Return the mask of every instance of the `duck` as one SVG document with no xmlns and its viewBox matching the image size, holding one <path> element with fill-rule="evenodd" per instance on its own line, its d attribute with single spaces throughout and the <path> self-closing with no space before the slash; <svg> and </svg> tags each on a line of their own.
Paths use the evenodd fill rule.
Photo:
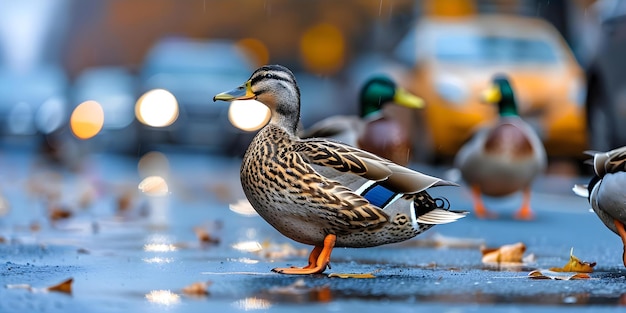
<svg viewBox="0 0 626 313">
<path fill-rule="evenodd" d="M 606 227 L 621 238 L 623 247 L 622 261 L 626 268 L 626 232 L 625 228 L 626 218 L 626 190 L 623 189 L 626 184 L 626 146 L 624 146 L 607 152 L 589 151 L 584 152 L 592 157 L 591 162 L 586 162 L 593 164 L 593 175 L 587 185 L 575 185 L 573 188 L 574 193 L 587 199 L 595 213 Z"/>
<path fill-rule="evenodd" d="M 466 143 L 462 145 L 454 159 L 454 166 L 459 169 L 463 179 L 471 188 L 471 192 L 474 205 L 474 213 L 479 218 L 493 218 L 498 215 L 486 209 L 482 196 L 502 197 L 522 191 L 522 204 L 515 214 L 515 218 L 521 220 L 532 220 L 534 216 L 530 205 L 531 185 L 535 178 L 546 170 L 547 162 L 546 152 L 542 142 L 534 129 L 519 116 L 515 99 L 514 92 L 508 77 L 504 74 L 498 74 L 493 77 L 487 89 L 482 92 L 482 100 L 487 103 L 497 105 L 498 109 L 498 116 L 494 123 L 478 129 Z"/>
<path fill-rule="evenodd" d="M 243 157 L 240 170 L 240 181 L 246 198 L 261 217 L 283 235 L 302 244 L 313 246 L 306 266 L 274 268 L 276 273 L 299 275 L 323 273 L 330 265 L 331 253 L 334 247 L 365 248 L 407 240 L 414 237 L 435 225 L 453 222 L 465 216 L 467 212 L 450 210 L 449 200 L 432 197 L 425 189 L 438 186 L 459 186 L 454 183 L 401 166 L 367 151 L 327 138 L 310 138 L 302 139 L 297 135 L 300 118 L 300 91 L 293 73 L 283 65 L 264 65 L 253 72 L 249 79 L 242 85 L 214 96 L 213 101 L 255 100 L 266 105 L 271 111 L 270 121 L 256 133 Z"/>
<path fill-rule="evenodd" d="M 360 115 L 335 115 L 317 122 L 302 133 L 301 138 L 324 137 L 332 138 L 346 144 L 366 150 L 400 165 L 407 166 L 410 160 L 410 152 L 412 148 L 411 135 L 409 131 L 395 119 L 383 110 L 386 105 L 397 105 L 412 109 L 419 109 L 424 107 L 424 100 L 396 84 L 388 75 L 378 74 L 368 78 L 360 89 L 359 96 Z"/>
</svg>

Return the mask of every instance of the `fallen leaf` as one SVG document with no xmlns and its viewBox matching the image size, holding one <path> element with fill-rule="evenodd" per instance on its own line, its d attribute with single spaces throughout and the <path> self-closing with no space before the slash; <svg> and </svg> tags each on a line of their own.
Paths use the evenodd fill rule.
<svg viewBox="0 0 626 313">
<path fill-rule="evenodd" d="M 182 289 L 182 292 L 188 295 L 195 296 L 204 296 L 209 294 L 208 289 L 208 288 L 212 283 L 209 281 L 205 282 L 196 282 L 187 286 Z"/>
<path fill-rule="evenodd" d="M 126 190 L 119 195 L 116 201 L 117 203 L 117 212 L 121 213 L 129 211 L 132 207 L 133 201 L 134 192 L 131 192 L 130 190 Z"/>
<path fill-rule="evenodd" d="M 35 288 L 28 284 L 7 284 L 5 288 L 12 289 L 26 289 L 31 292 L 35 293 L 48 292 L 52 291 L 56 292 L 60 292 L 64 293 L 71 294 L 72 288 L 73 278 L 70 278 L 56 285 L 44 288 Z"/>
<path fill-rule="evenodd" d="M 69 210 L 61 207 L 53 207 L 49 209 L 49 216 L 50 220 L 55 221 L 56 221 L 69 218 L 73 215 L 72 211 Z"/>
<path fill-rule="evenodd" d="M 53 291 L 66 293 L 71 294 L 72 290 L 73 278 L 70 278 L 56 285 L 51 286 L 46 289 L 49 291 Z"/>
<path fill-rule="evenodd" d="M 481 248 L 482 256 L 482 263 L 495 263 L 499 264 L 504 263 L 517 263 L 522 264 L 523 255 L 526 249 L 525 245 L 520 242 L 508 245 L 504 245 L 498 248 Z"/>
<path fill-rule="evenodd" d="M 582 261 L 573 255 L 573 248 L 571 248 L 570 253 L 570 258 L 567 264 L 566 264 L 561 268 L 555 268 L 557 267 L 550 268 L 550 271 L 559 272 L 567 272 L 588 273 L 593 273 L 593 268 L 596 264 L 596 262 L 588 262 Z"/>
<path fill-rule="evenodd" d="M 208 231 L 200 227 L 196 227 L 195 226 L 194 231 L 199 241 L 203 244 L 219 244 L 220 240 L 210 235 Z"/>
<path fill-rule="evenodd" d="M 32 222 L 29 227 L 30 231 L 33 232 L 37 232 L 41 230 L 41 225 L 37 222 Z"/>
<path fill-rule="evenodd" d="M 528 276 L 531 279 L 544 279 L 549 280 L 547 279 L 558 280 L 576 280 L 589 279 L 591 278 L 588 274 L 584 273 L 577 273 L 570 275 L 563 275 L 562 272 L 557 272 L 549 270 L 534 270 L 529 273 Z"/>
<path fill-rule="evenodd" d="M 363 279 L 375 278 L 376 276 L 373 275 L 373 273 L 332 273 L 327 276 L 331 278 L 336 277 L 346 279 L 346 278 Z"/>
</svg>

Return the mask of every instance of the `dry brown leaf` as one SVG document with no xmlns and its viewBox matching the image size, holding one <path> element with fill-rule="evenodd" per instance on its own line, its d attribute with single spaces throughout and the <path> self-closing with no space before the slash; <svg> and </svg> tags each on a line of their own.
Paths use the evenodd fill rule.
<svg viewBox="0 0 626 313">
<path fill-rule="evenodd" d="M 336 277 L 346 279 L 346 278 L 363 279 L 375 278 L 376 276 L 373 275 L 373 273 L 332 273 L 327 276 L 329 277 Z"/>
<path fill-rule="evenodd" d="M 588 274 L 584 273 L 577 273 L 570 275 L 562 275 L 562 272 L 557 272 L 549 270 L 534 270 L 529 273 L 528 276 L 531 279 L 542 279 L 565 280 L 576 280 L 589 279 L 591 278 Z"/>
<path fill-rule="evenodd" d="M 520 242 L 508 245 L 504 245 L 498 248 L 481 248 L 482 256 L 482 262 L 485 263 L 498 263 L 496 264 L 505 263 L 522 263 L 523 255 L 526 249 L 524 244 Z"/>
<path fill-rule="evenodd" d="M 212 283 L 209 281 L 205 282 L 196 282 L 187 286 L 182 289 L 182 292 L 188 295 L 195 296 L 205 296 L 209 294 L 208 289 L 208 288 Z"/>
<path fill-rule="evenodd" d="M 66 293 L 71 294 L 72 290 L 73 278 L 70 278 L 56 285 L 48 287 L 47 288 L 48 291 L 53 291 Z"/>
<path fill-rule="evenodd" d="M 37 232 L 41 230 L 41 225 L 37 222 L 32 222 L 29 227 L 30 231 L 33 232 Z"/>
<path fill-rule="evenodd" d="M 50 220 L 55 221 L 56 221 L 69 218 L 73 215 L 72 211 L 69 210 L 61 207 L 53 207 L 49 209 L 49 216 Z"/>
<path fill-rule="evenodd" d="M 121 213 L 129 211 L 132 207 L 134 195 L 134 193 L 129 190 L 125 190 L 125 191 L 121 193 L 118 197 L 116 201 L 117 203 L 117 212 Z"/>
<path fill-rule="evenodd" d="M 570 253 L 570 258 L 567 264 L 566 264 L 561 268 L 555 268 L 557 267 L 550 268 L 550 271 L 559 272 L 567 272 L 588 273 L 593 273 L 593 268 L 596 264 L 596 262 L 588 262 L 582 261 L 573 255 L 573 248 L 571 248 Z"/>
<path fill-rule="evenodd" d="M 195 226 L 194 231 L 199 241 L 203 244 L 219 244 L 220 240 L 210 235 L 208 231 L 200 227 L 196 227 Z"/>
</svg>

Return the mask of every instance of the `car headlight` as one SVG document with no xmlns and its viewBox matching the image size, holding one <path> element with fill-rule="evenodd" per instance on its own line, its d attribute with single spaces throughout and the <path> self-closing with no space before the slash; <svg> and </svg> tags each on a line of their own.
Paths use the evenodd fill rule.
<svg viewBox="0 0 626 313">
<path fill-rule="evenodd" d="M 579 107 L 583 107 L 585 101 L 587 90 L 586 86 L 582 78 L 576 78 L 571 80 L 569 88 L 569 99 Z"/>
<path fill-rule="evenodd" d="M 457 78 L 453 77 L 445 76 L 437 79 L 435 86 L 437 93 L 445 100 L 450 103 L 459 105 L 463 103 L 467 99 L 468 95 L 468 88 L 466 84 L 461 80 Z"/>
<path fill-rule="evenodd" d="M 66 104 L 64 99 L 60 97 L 51 97 L 42 103 L 35 114 L 35 125 L 39 131 L 45 134 L 49 134 L 61 127 L 65 120 L 66 110 Z"/>
</svg>

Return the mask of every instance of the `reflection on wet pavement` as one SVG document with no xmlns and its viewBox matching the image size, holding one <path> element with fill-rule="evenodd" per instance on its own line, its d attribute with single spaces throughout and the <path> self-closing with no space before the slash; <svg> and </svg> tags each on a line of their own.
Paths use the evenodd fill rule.
<svg viewBox="0 0 626 313">
<path fill-rule="evenodd" d="M 456 225 L 444 225 L 409 242 L 366 249 L 335 249 L 331 269 L 324 274 L 299 277 L 281 275 L 269 272 L 273 267 L 298 265 L 305 261 L 310 248 L 288 240 L 268 225 L 246 205 L 239 184 L 237 159 L 182 155 L 173 153 L 156 153 L 138 160 L 99 155 L 85 161 L 88 166 L 78 173 L 48 166 L 45 172 L 34 169 L 35 159 L 4 155 L 3 159 L 20 165 L 4 172 L 9 180 L 0 185 L 4 201 L 0 211 L 0 311 L 51 311 L 78 312 L 95 307 L 104 312 L 177 309 L 181 311 L 218 310 L 270 310 L 293 307 L 303 311 L 316 311 L 320 308 L 298 305 L 316 303 L 329 310 L 345 310 L 356 307 L 368 312 L 385 304 L 392 311 L 440 306 L 459 309 L 469 305 L 525 305 L 566 309 L 571 306 L 618 306 L 626 304 L 626 272 L 620 264 L 621 248 L 617 239 L 588 212 L 587 204 L 575 196 L 538 194 L 535 199 L 538 217 L 533 223 L 523 223 L 512 220 L 484 221 L 470 217 Z M 528 272 L 566 264 L 572 246 L 581 259 L 598 262 L 589 279 L 565 281 L 529 279 Z M 481 247 L 511 244 L 524 241 L 526 252 L 535 257 L 514 266 L 482 263 Z M 5 286 L 28 285 L 36 289 L 49 287 L 73 277 L 71 296 L 37 293 Z M 436 190 L 448 198 L 455 209 L 471 209 L 470 197 L 462 188 L 443 188 Z M 150 194 L 139 190 L 139 182 L 156 174 L 167 182 L 167 193 Z M 63 218 L 50 218 L 51 207 L 72 212 Z M 515 206 L 504 203 L 505 210 L 514 211 Z"/>
</svg>

